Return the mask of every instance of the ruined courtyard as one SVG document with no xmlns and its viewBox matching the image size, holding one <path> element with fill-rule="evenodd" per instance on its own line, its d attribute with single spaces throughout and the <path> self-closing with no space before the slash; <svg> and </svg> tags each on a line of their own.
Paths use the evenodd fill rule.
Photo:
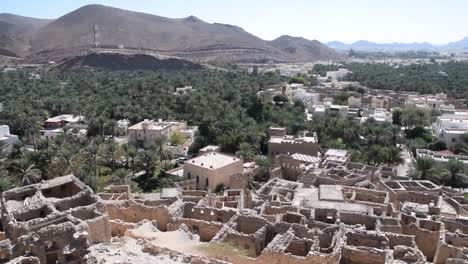
<svg viewBox="0 0 468 264">
<path fill-rule="evenodd" d="M 157 194 L 131 193 L 129 185 L 110 185 L 105 192 L 96 194 L 72 175 L 65 176 L 4 192 L 1 199 L 1 224 L 0 259 L 2 263 L 240 263 L 354 263 L 358 264 L 397 263 L 468 263 L 468 205 L 460 193 L 453 189 L 435 185 L 431 182 L 383 177 L 381 169 L 348 164 L 333 166 L 329 164 L 315 175 L 310 173 L 307 181 L 291 181 L 282 176 L 273 178 L 256 188 L 229 189 L 219 193 L 187 188 L 164 188 Z M 366 187 L 356 187 L 355 178 L 368 182 Z M 322 182 L 326 178 L 334 179 L 333 182 Z"/>
</svg>

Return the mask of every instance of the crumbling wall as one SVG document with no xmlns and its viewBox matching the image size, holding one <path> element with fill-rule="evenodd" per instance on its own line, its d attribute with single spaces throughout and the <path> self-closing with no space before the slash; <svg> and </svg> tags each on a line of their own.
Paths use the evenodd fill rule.
<svg viewBox="0 0 468 264">
<path fill-rule="evenodd" d="M 443 234 L 443 239 L 439 239 L 439 243 L 434 259 L 434 263 L 439 264 L 445 263 L 449 258 L 453 258 L 457 257 L 460 252 L 461 252 L 463 248 L 468 248 L 468 236 L 458 233 L 451 233 L 447 232 Z"/>
<path fill-rule="evenodd" d="M 383 232 L 401 234 L 402 232 L 402 227 L 401 227 L 399 219 L 393 218 L 380 218 L 377 222 L 377 230 L 379 230 Z"/>
<path fill-rule="evenodd" d="M 200 235 L 200 241 L 204 242 L 208 242 L 212 240 L 221 229 L 223 224 L 216 222 L 209 222 L 202 220 L 191 219 L 181 218 L 176 218 L 171 220 L 171 221 L 168 225 L 168 231 L 173 231 L 178 230 L 181 225 L 185 224 L 191 233 Z"/>
<path fill-rule="evenodd" d="M 350 246 L 345 246 L 342 250 L 342 254 L 340 263 L 345 264 L 379 264 L 392 263 L 388 260 L 394 258 L 390 256 L 386 250 L 375 249 L 373 248 L 358 248 Z"/>
<path fill-rule="evenodd" d="M 349 225 L 363 225 L 365 226 L 367 230 L 375 230 L 376 228 L 377 217 L 373 216 L 355 213 L 347 212 L 340 212 L 339 214 L 339 218 L 342 223 Z"/>
<path fill-rule="evenodd" d="M 2 223 L 1 228 L 5 230 L 5 237 L 11 244 L 11 255 L 4 254 L 3 258 L 15 258 L 13 263 L 34 263 L 38 261 L 42 263 L 81 263 L 91 243 L 109 242 L 111 238 L 111 230 L 108 217 L 104 213 L 104 208 L 99 199 L 91 190 L 72 175 L 68 175 L 28 186 L 14 189 L 2 193 L 1 201 L 2 207 L 1 213 Z M 25 255 L 37 257 L 38 258 L 20 258 Z"/>
<path fill-rule="evenodd" d="M 314 211 L 314 220 L 326 223 L 335 223 L 337 218 L 337 212 L 339 212 L 335 209 L 330 209 L 316 208 Z"/>
<path fill-rule="evenodd" d="M 409 225 L 403 225 L 402 228 L 403 234 L 411 235 L 415 236 L 415 241 L 418 247 L 423 253 L 426 257 L 428 261 L 432 261 L 434 257 L 437 247 L 439 239 L 439 231 L 430 231 L 426 229 L 421 229 L 413 223 Z"/>
<path fill-rule="evenodd" d="M 393 249 L 397 246 L 415 247 L 416 245 L 414 236 L 409 235 L 405 235 L 392 233 L 385 233 L 386 238 L 387 236 L 389 246 L 392 250 Z"/>
<path fill-rule="evenodd" d="M 124 221 L 117 219 L 113 220 L 110 220 L 111 229 L 111 233 L 113 237 L 120 237 L 124 236 L 127 230 L 136 228 L 137 224 L 135 223 L 124 222 Z"/>
<path fill-rule="evenodd" d="M 153 207 L 144 205 L 130 201 L 115 201 L 106 203 L 106 208 L 110 219 L 119 219 L 125 222 L 137 223 L 143 220 L 156 220 L 158 225 L 158 229 L 162 231 L 167 231 L 167 224 L 169 223 L 170 219 L 169 211 L 167 206 L 161 206 Z"/>
<path fill-rule="evenodd" d="M 203 207 L 199 207 L 192 203 L 185 203 L 183 210 L 183 218 L 189 218 L 208 221 L 214 221 L 224 223 L 228 222 L 237 212 L 234 210 L 219 209 Z"/>
<path fill-rule="evenodd" d="M 359 247 L 368 247 L 378 249 L 387 249 L 389 244 L 389 240 L 388 239 L 385 235 L 378 233 L 364 233 L 353 231 L 351 231 L 346 233 L 346 241 L 347 245 Z"/>
<path fill-rule="evenodd" d="M 109 242 L 111 239 L 111 225 L 110 225 L 108 216 L 104 215 L 105 216 L 102 216 L 86 220 L 85 222 L 87 223 L 89 230 L 89 234 L 92 242 L 95 243 L 100 243 Z"/>
</svg>

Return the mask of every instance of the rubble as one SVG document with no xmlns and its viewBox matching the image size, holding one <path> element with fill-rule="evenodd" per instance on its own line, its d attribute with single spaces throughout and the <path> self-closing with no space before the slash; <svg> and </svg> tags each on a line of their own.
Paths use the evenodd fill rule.
<svg viewBox="0 0 468 264">
<path fill-rule="evenodd" d="M 298 173 L 298 180 L 307 173 L 315 172 L 331 180 L 323 181 L 318 178 L 308 183 L 275 177 L 256 189 L 228 189 L 221 193 L 199 190 L 163 189 L 157 194 L 133 194 L 128 186 L 111 186 L 103 193 L 94 194 L 91 190 L 71 175 L 4 192 L 1 201 L 2 228 L 0 234 L 0 260 L 15 263 L 212 263 L 262 263 L 269 264 L 292 263 L 296 264 L 315 263 L 373 264 L 378 263 L 465 263 L 468 259 L 468 223 L 464 200 L 459 192 L 435 185 L 427 181 L 413 181 L 384 177 L 380 168 L 348 162 L 335 165 L 329 162 L 325 166 Z M 370 183 L 365 188 L 343 182 L 361 177 Z"/>
</svg>

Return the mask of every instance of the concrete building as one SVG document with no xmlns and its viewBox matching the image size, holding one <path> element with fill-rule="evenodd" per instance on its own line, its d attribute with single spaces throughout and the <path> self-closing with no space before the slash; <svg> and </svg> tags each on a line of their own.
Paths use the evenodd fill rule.
<svg viewBox="0 0 468 264">
<path fill-rule="evenodd" d="M 128 131 L 128 126 L 130 125 L 130 121 L 127 119 L 121 119 L 123 120 L 118 120 L 117 123 L 116 131 L 118 135 L 126 135 Z"/>
<path fill-rule="evenodd" d="M 193 90 L 192 86 L 187 86 L 183 87 L 179 87 L 175 88 L 176 90 L 177 91 L 173 94 L 179 95 L 188 93 L 193 91 L 194 89 Z"/>
<path fill-rule="evenodd" d="M 308 155 L 313 156 L 318 156 L 319 149 L 320 147 L 318 143 L 317 134 L 306 133 L 300 137 L 296 137 L 288 135 L 281 137 L 271 137 L 268 143 L 268 152 L 269 156 L 273 157 L 280 154 L 286 154 L 291 155 L 296 153 Z"/>
<path fill-rule="evenodd" d="M 336 71 L 330 71 L 326 72 L 326 77 L 332 80 L 340 80 L 346 77 L 351 72 L 346 69 L 342 68 L 341 68 Z"/>
<path fill-rule="evenodd" d="M 61 115 L 49 118 L 44 122 L 44 128 L 47 129 L 54 129 L 61 128 L 68 124 L 74 124 L 79 123 L 84 121 L 84 117 L 83 116 L 79 116 L 68 114 L 63 114 L 65 115 Z"/>
<path fill-rule="evenodd" d="M 439 162 L 447 162 L 451 160 L 458 160 L 463 162 L 463 163 L 468 165 L 468 156 L 462 155 L 456 155 L 452 153 L 449 151 L 443 151 L 435 152 L 430 150 L 424 149 L 417 149 L 416 152 L 416 156 L 417 158 L 422 157 L 426 157 L 424 156 L 430 157 Z"/>
<path fill-rule="evenodd" d="M 316 103 L 320 101 L 320 94 L 316 93 L 312 93 L 303 88 L 299 88 L 292 90 L 292 96 L 294 100 L 299 100 L 303 102 L 304 104 L 311 103 Z"/>
<path fill-rule="evenodd" d="M 14 144 L 18 142 L 19 142 L 18 136 L 10 134 L 9 126 L 7 125 L 1 125 L 0 128 L 0 146 Z"/>
<path fill-rule="evenodd" d="M 434 132 L 434 134 L 444 141 L 448 149 L 453 149 L 462 143 L 462 138 L 464 134 L 468 133 L 468 114 L 464 113 L 458 114 L 445 114 L 437 117 L 436 122 L 432 125 Z"/>
<path fill-rule="evenodd" d="M 347 162 L 349 160 L 350 156 L 349 152 L 347 150 L 337 149 L 329 149 L 325 152 L 323 162 L 324 166 L 325 165 L 329 162 L 335 162 L 333 163 L 343 164 Z"/>
<path fill-rule="evenodd" d="M 393 118 L 391 113 L 385 109 L 369 107 L 364 109 L 363 108 L 361 122 L 365 122 L 368 118 L 372 118 L 378 122 L 387 122 L 391 123 Z"/>
<path fill-rule="evenodd" d="M 164 138 L 169 139 L 172 134 L 176 132 L 180 132 L 183 130 L 187 129 L 187 124 L 184 122 L 173 122 L 163 121 L 160 119 L 157 121 L 149 120 L 145 120 L 128 128 L 128 143 L 135 146 L 142 147 L 150 143 L 154 140 L 158 138 Z"/>
<path fill-rule="evenodd" d="M 204 147 L 200 149 L 199 150 L 199 155 L 205 154 L 211 152 L 220 152 L 221 148 L 220 146 L 214 145 L 209 145 Z"/>
<path fill-rule="evenodd" d="M 242 174 L 244 169 L 242 160 L 236 157 L 221 153 L 215 152 L 209 152 L 189 160 L 184 163 L 184 176 L 190 179 L 194 179 L 196 182 L 196 189 L 213 191 L 218 185 L 222 185 L 227 189 L 230 185 L 230 178 L 235 175 Z"/>
</svg>

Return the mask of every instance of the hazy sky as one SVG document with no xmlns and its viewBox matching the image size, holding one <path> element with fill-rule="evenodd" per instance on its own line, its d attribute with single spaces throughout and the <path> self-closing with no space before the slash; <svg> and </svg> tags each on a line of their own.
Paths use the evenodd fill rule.
<svg viewBox="0 0 468 264">
<path fill-rule="evenodd" d="M 215 22 L 238 25 L 247 31 L 267 40 L 271 40 L 283 34 L 327 41 L 338 40 L 346 42 L 351 42 L 362 39 L 379 42 L 416 42 L 427 41 L 435 44 L 439 44 L 458 40 L 468 36 L 468 0 L 308 0 L 167 0 L 0 0 L 0 13 L 4 12 L 43 18 L 56 18 L 81 6 L 88 4 L 101 4 L 174 18 L 179 18 L 194 15 L 207 22 Z"/>
</svg>

